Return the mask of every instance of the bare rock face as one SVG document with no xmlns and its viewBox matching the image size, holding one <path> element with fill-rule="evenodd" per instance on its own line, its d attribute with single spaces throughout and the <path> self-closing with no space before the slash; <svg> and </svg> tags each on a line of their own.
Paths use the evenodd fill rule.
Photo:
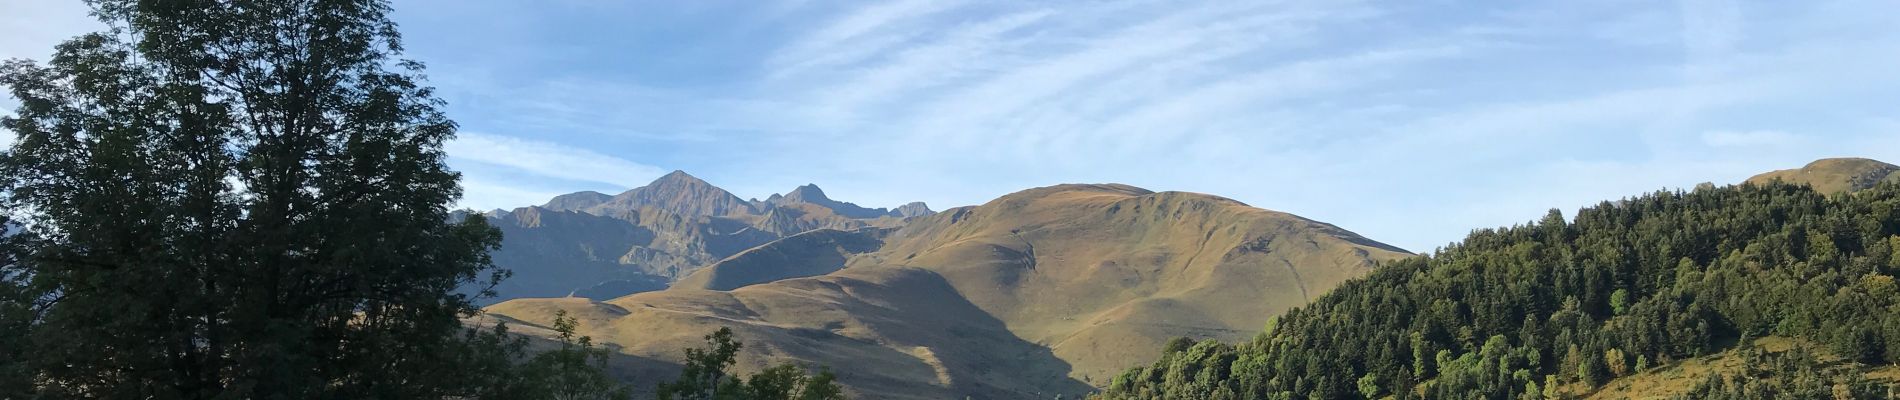
<svg viewBox="0 0 1900 400">
<path fill-rule="evenodd" d="M 897 216 L 903 218 L 907 218 L 927 216 L 935 214 L 924 202 L 912 202 L 899 207 L 892 211 Z"/>
</svg>

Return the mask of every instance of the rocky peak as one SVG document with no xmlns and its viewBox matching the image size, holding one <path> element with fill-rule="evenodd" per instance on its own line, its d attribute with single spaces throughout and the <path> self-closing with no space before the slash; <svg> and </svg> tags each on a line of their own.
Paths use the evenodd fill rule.
<svg viewBox="0 0 1900 400">
<path fill-rule="evenodd" d="M 925 216 L 935 214 L 935 211 L 931 210 L 924 202 L 912 202 L 899 207 L 891 212 L 899 217 L 905 218 Z"/>
<path fill-rule="evenodd" d="M 801 202 L 825 205 L 833 202 L 816 184 L 808 184 L 800 186 L 783 196 L 781 201 L 794 202 Z"/>
</svg>

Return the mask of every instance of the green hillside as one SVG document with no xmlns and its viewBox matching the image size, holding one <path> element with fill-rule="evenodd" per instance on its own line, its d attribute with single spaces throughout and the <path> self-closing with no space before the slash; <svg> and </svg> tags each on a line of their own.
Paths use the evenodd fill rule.
<svg viewBox="0 0 1900 400">
<path fill-rule="evenodd" d="M 1900 292 L 1892 278 L 1900 264 L 1900 185 L 1885 184 L 1832 199 L 1805 186 L 1771 183 L 1650 194 L 1586 208 L 1571 222 L 1554 211 L 1535 224 L 1474 231 L 1467 239 L 1429 255 L 1391 262 L 1268 324 L 1262 334 L 1238 344 L 1174 342 L 1156 364 L 1127 370 L 1102 395 L 1107 398 L 1459 398 L 1517 399 L 1590 395 L 1615 379 L 1731 348 L 1742 338 L 1776 335 L 1817 343 L 1849 364 L 1886 365 L 1900 359 Z M 1877 386 L 1838 381 L 1859 375 L 1805 374 L 1789 385 L 1825 385 L 1834 396 L 1870 397 Z M 1741 393 L 1703 386 L 1699 394 Z"/>
</svg>

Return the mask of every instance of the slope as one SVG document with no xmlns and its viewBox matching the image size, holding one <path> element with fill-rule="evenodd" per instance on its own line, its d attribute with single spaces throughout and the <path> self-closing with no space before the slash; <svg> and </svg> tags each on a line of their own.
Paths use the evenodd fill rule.
<svg viewBox="0 0 1900 400">
<path fill-rule="evenodd" d="M 1844 398 L 1837 395 L 1835 382 L 1861 380 L 1861 384 L 1840 385 L 1842 389 L 1860 385 L 1863 391 L 1871 389 L 1884 396 L 1888 386 L 1900 383 L 1900 366 L 1889 365 L 1871 366 L 1848 361 L 1828 350 L 1826 345 L 1807 340 L 1783 337 L 1765 337 L 1721 352 L 1656 367 L 1612 380 L 1588 395 L 1585 399 L 1641 399 L 1708 398 L 1712 389 L 1744 387 L 1761 398 Z M 1815 393 L 1792 393 L 1787 386 L 1809 386 Z M 1797 383 L 1793 385 L 1775 385 L 1782 382 Z"/>
<path fill-rule="evenodd" d="M 849 232 L 829 229 L 821 229 L 798 234 L 747 250 L 700 269 L 674 284 L 674 288 L 713 290 L 730 290 L 746 286 L 792 278 L 821 275 L 842 269 L 850 256 L 876 250 L 883 243 L 876 238 L 876 232 L 870 230 Z"/>
</svg>

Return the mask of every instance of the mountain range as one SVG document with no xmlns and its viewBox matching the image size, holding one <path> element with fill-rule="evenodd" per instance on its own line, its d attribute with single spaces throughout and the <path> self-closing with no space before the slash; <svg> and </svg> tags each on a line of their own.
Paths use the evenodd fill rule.
<svg viewBox="0 0 1900 400">
<path fill-rule="evenodd" d="M 852 230 L 900 225 L 905 219 L 934 214 L 924 203 L 910 203 L 895 210 L 865 208 L 852 203 L 832 200 L 816 185 L 806 185 L 764 201 L 744 199 L 682 171 L 672 172 L 648 184 L 613 196 L 595 192 L 578 192 L 558 196 L 541 205 L 486 212 L 489 222 L 503 231 L 504 243 L 493 255 L 496 264 L 514 273 L 496 288 L 497 296 L 490 302 L 525 297 L 559 297 L 576 295 L 603 300 L 649 290 L 657 290 L 699 268 L 769 242 L 816 229 Z"/>
<path fill-rule="evenodd" d="M 1206 194 L 1152 191 L 1125 185 L 1062 185 L 1024 190 L 984 204 L 931 213 L 919 205 L 888 212 L 830 200 L 812 184 L 760 202 L 747 202 L 677 173 L 621 196 L 565 195 L 543 206 L 490 215 L 507 230 L 544 227 L 532 237 L 510 238 L 496 258 L 522 266 L 524 255 L 562 255 L 585 261 L 586 249 L 612 249 L 605 254 L 678 253 L 653 236 L 679 234 L 650 228 L 644 216 L 696 212 L 693 238 L 709 244 L 759 242 L 753 248 L 704 252 L 703 268 L 680 256 L 664 270 L 634 262 L 620 266 L 635 273 L 677 277 L 670 288 L 611 298 L 516 298 L 486 308 L 490 315 L 544 327 L 557 309 L 581 319 L 581 332 L 617 349 L 628 368 L 677 359 L 677 352 L 716 327 L 731 327 L 748 346 L 738 369 L 747 373 L 784 359 L 823 365 L 854 366 L 839 373 L 848 390 L 868 398 L 1009 398 L 1088 393 L 1122 368 L 1157 357 L 1164 342 L 1180 336 L 1238 341 L 1258 331 L 1269 318 L 1368 271 L 1379 262 L 1409 256 L 1407 252 L 1327 224 Z M 664 373 L 633 374 L 638 387 L 647 387 Z M 563 216 L 552 230 L 548 213 Z M 516 279 L 540 272 L 516 269 Z M 537 244 L 525 249 L 509 248 L 516 242 Z M 569 246 L 539 245 L 566 240 Z"/>
</svg>

